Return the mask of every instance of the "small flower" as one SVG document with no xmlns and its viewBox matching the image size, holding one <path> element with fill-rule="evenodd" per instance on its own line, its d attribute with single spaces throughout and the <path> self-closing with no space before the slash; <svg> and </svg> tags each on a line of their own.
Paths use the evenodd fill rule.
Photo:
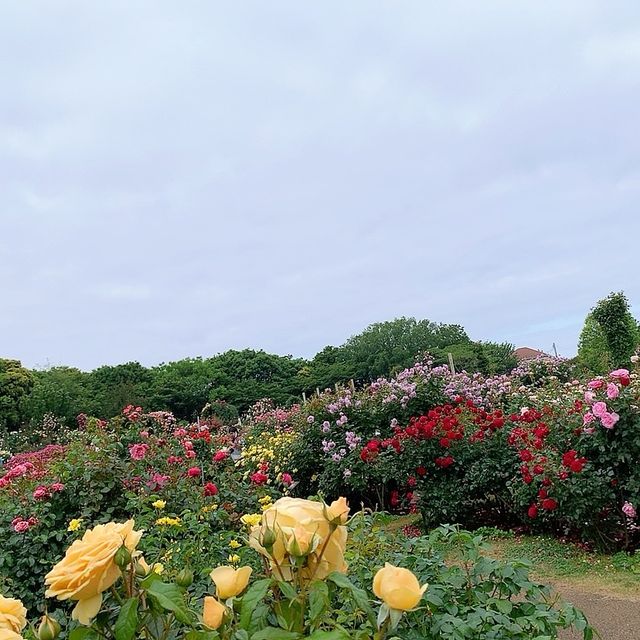
<svg viewBox="0 0 640 640">
<path fill-rule="evenodd" d="M 160 510 L 164 509 L 166 506 L 166 501 L 164 500 L 158 499 L 152 503 L 152 506 L 157 509 Z"/>
<path fill-rule="evenodd" d="M 74 532 L 78 530 L 81 526 L 83 522 L 83 518 L 75 518 L 71 520 L 70 521 L 68 525 L 67 531 L 72 532 Z"/>
<path fill-rule="evenodd" d="M 630 502 L 626 501 L 623 506 L 622 509 L 623 513 L 629 518 L 631 519 L 635 519 L 637 515 L 635 507 Z"/>
<path fill-rule="evenodd" d="M 233 539 L 229 542 L 228 546 L 233 549 L 236 549 L 241 547 L 242 545 L 237 540 Z"/>
<path fill-rule="evenodd" d="M 156 525 L 161 526 L 181 526 L 181 519 L 178 517 L 165 517 L 158 518 L 155 522 Z"/>
<path fill-rule="evenodd" d="M 241 559 L 239 555 L 235 554 L 233 554 L 228 556 L 228 562 L 231 564 L 237 564 L 239 563 Z"/>
<path fill-rule="evenodd" d="M 259 514 L 256 513 L 252 514 L 247 514 L 243 515 L 240 519 L 243 524 L 250 526 L 257 526 L 261 521 L 263 517 Z"/>
<path fill-rule="evenodd" d="M 156 564 L 155 562 L 152 568 L 152 571 L 157 574 L 160 575 L 164 572 L 164 565 L 161 563 L 157 562 Z"/>
</svg>

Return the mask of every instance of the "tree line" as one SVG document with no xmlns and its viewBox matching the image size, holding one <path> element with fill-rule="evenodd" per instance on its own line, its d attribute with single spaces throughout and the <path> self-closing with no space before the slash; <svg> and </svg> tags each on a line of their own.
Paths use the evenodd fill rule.
<svg viewBox="0 0 640 640">
<path fill-rule="evenodd" d="M 420 355 L 428 352 L 437 364 L 446 364 L 451 353 L 457 369 L 488 374 L 506 373 L 516 365 L 513 344 L 472 341 L 462 326 L 401 317 L 390 321 L 372 324 L 340 346 L 327 346 L 310 359 L 270 354 L 260 350 L 232 350 L 206 358 L 189 358 L 149 367 L 133 362 L 112 366 L 102 366 L 90 372 L 60 365 L 44 370 L 29 370 L 16 360 L 0 359 L 0 430 L 14 430 L 25 424 L 38 424 L 46 414 L 54 414 L 62 423 L 72 426 L 80 413 L 106 418 L 116 415 L 129 403 L 147 410 L 168 410 L 181 419 L 192 420 L 205 409 L 225 422 L 233 421 L 259 399 L 270 398 L 278 405 L 286 406 L 315 391 L 353 380 L 357 384 L 364 384 L 382 376 L 389 376 L 413 364 Z M 597 303 L 587 316 L 580 338 L 576 363 L 580 368 L 593 374 L 601 374 L 614 368 L 627 366 L 640 341 L 640 326 L 631 313 L 628 301 L 623 293 L 613 293 Z"/>
<path fill-rule="evenodd" d="M 371 325 L 339 346 L 327 346 L 310 360 L 267 353 L 261 350 L 232 350 L 206 358 L 188 358 L 147 368 L 137 362 L 101 367 L 89 372 L 66 366 L 58 366 L 43 370 L 28 370 L 15 360 L 0 360 L 0 429 L 13 430 L 24 424 L 36 424 L 47 414 L 53 414 L 65 424 L 73 425 L 79 412 L 106 418 L 118 414 L 126 404 L 140 405 L 146 410 L 169 410 L 182 419 L 194 419 L 205 407 L 225 421 L 234 419 L 259 399 L 269 398 L 279 405 L 287 405 L 300 400 L 301 395 L 353 380 L 357 385 L 387 376 L 412 365 L 420 354 L 428 351 L 438 364 L 447 362 L 448 354 L 452 352 L 457 368 L 489 374 L 506 372 L 515 365 L 513 345 L 472 341 L 461 326 L 403 317 Z"/>
</svg>

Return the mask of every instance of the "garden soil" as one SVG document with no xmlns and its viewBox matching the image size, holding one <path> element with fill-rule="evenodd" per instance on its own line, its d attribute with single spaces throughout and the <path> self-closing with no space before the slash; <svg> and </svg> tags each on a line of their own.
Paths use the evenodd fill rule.
<svg viewBox="0 0 640 640">
<path fill-rule="evenodd" d="M 573 585 L 554 584 L 554 587 L 563 598 L 583 610 L 593 627 L 599 632 L 603 640 L 640 640 L 640 580 L 637 594 L 624 595 L 603 590 L 591 590 L 587 587 L 579 588 Z M 562 632 L 559 637 L 562 640 L 582 640 L 582 634 L 575 632 Z"/>
</svg>

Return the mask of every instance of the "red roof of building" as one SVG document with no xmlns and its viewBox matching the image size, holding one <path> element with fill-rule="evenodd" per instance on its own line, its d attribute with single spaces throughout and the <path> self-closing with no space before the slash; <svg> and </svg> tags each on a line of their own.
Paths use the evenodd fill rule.
<svg viewBox="0 0 640 640">
<path fill-rule="evenodd" d="M 547 355 L 543 352 L 532 348 L 526 347 L 520 347 L 515 350 L 515 355 L 518 361 L 526 360 L 536 358 L 540 356 Z"/>
</svg>

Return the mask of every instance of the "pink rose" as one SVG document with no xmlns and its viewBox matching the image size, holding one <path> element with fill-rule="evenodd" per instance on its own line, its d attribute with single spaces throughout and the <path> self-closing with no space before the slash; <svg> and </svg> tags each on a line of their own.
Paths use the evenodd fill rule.
<svg viewBox="0 0 640 640">
<path fill-rule="evenodd" d="M 625 515 L 631 519 L 635 519 L 637 514 L 636 515 L 636 511 L 634 507 L 630 502 L 626 501 L 623 506 L 622 510 Z"/>
<path fill-rule="evenodd" d="M 594 421 L 597 418 L 591 412 L 587 412 L 583 417 L 583 424 L 586 425 Z"/>
<path fill-rule="evenodd" d="M 610 399 L 614 399 L 618 397 L 619 395 L 619 390 L 617 386 L 613 383 L 609 383 L 607 386 L 607 397 Z"/>
<path fill-rule="evenodd" d="M 197 458 L 196 457 L 197 455 L 195 451 L 191 450 L 187 450 L 185 453 L 185 457 L 189 459 Z"/>
<path fill-rule="evenodd" d="M 589 389 L 598 389 L 604 386 L 604 382 L 603 381 L 598 379 L 595 379 L 590 381 L 587 385 Z"/>
<path fill-rule="evenodd" d="M 149 447 L 147 444 L 134 444 L 129 447 L 130 455 L 133 460 L 142 460 L 145 458 L 147 451 Z"/>
<path fill-rule="evenodd" d="M 608 375 L 613 378 L 621 378 L 628 377 L 630 376 L 630 372 L 626 369 L 618 369 L 613 371 Z"/>
<path fill-rule="evenodd" d="M 214 454 L 213 459 L 215 462 L 219 462 L 225 460 L 228 456 L 228 452 L 225 450 L 219 450 Z"/>
<path fill-rule="evenodd" d="M 590 435 L 596 432 L 594 427 L 584 427 L 583 429 L 583 433 Z"/>
<path fill-rule="evenodd" d="M 289 486 L 292 484 L 293 480 L 292 476 L 288 473 L 284 472 L 286 473 L 283 473 L 281 478 L 282 482 L 285 486 Z"/>
<path fill-rule="evenodd" d="M 18 533 L 22 533 L 27 531 L 30 528 L 29 521 L 19 520 L 13 526 L 14 530 Z"/>
<path fill-rule="evenodd" d="M 606 415 L 608 411 L 607 406 L 605 402 L 600 401 L 593 404 L 592 411 L 596 417 L 601 418 Z"/>
<path fill-rule="evenodd" d="M 55 492 L 63 491 L 65 487 L 63 483 L 55 482 L 57 483 L 53 483 L 50 487 L 51 490 Z"/>
<path fill-rule="evenodd" d="M 612 429 L 619 420 L 619 415 L 615 413 L 606 413 L 600 417 L 601 422 L 604 427 L 608 429 Z"/>
<path fill-rule="evenodd" d="M 34 490 L 33 494 L 33 498 L 36 500 L 40 500 L 49 497 L 50 493 L 48 487 L 41 485 Z"/>
<path fill-rule="evenodd" d="M 584 398 L 585 402 L 591 404 L 595 399 L 595 393 L 591 391 L 587 391 L 586 393 L 585 391 Z"/>
<path fill-rule="evenodd" d="M 200 477 L 201 475 L 201 469 L 198 467 L 192 467 L 188 469 L 187 473 L 188 477 Z"/>
</svg>

